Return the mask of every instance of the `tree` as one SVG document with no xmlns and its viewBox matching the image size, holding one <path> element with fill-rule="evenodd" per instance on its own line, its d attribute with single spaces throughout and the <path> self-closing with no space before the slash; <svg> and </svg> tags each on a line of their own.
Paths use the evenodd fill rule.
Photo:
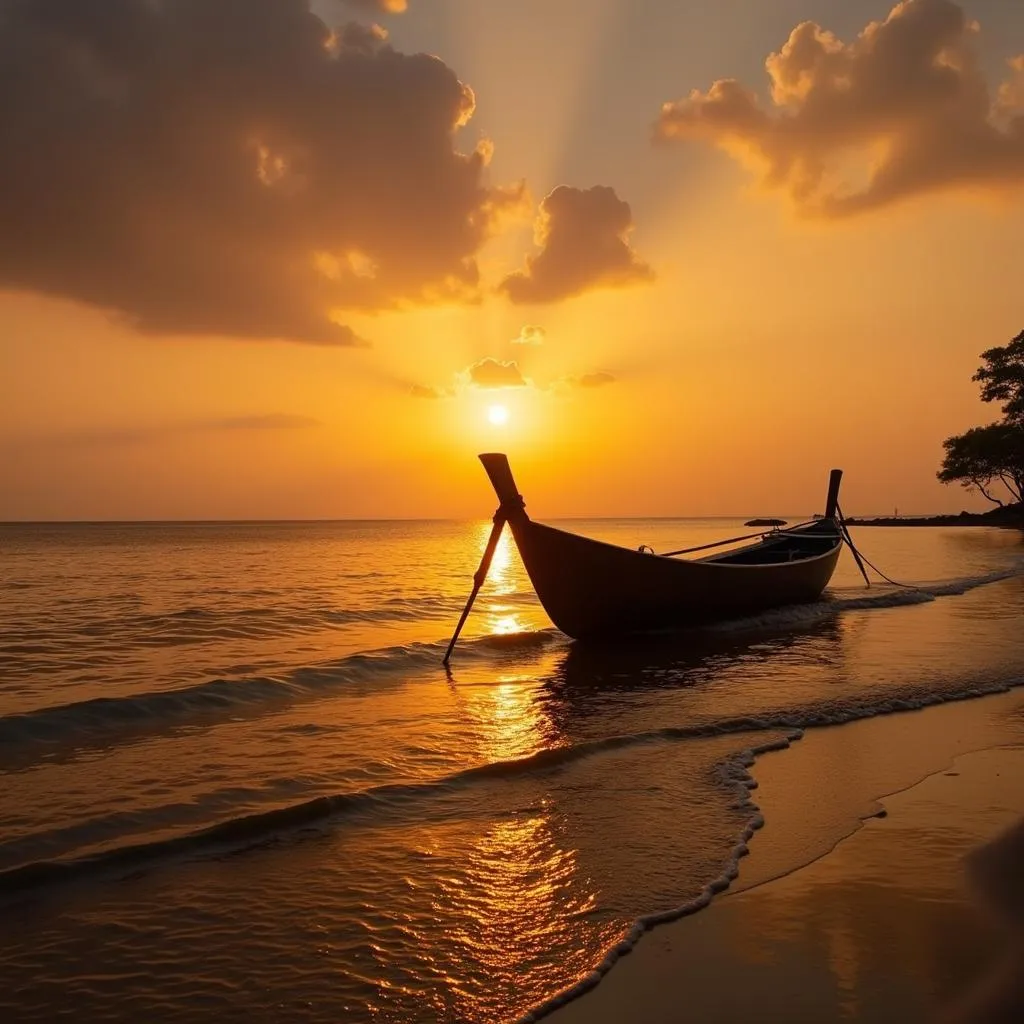
<svg viewBox="0 0 1024 1024">
<path fill-rule="evenodd" d="M 946 455 L 937 476 L 943 483 L 958 482 L 970 490 L 976 490 L 988 500 L 1000 506 L 1006 504 L 991 491 L 1001 483 L 1015 504 L 1024 502 L 1024 331 L 1006 345 L 986 350 L 981 356 L 983 364 L 971 379 L 982 384 L 981 395 L 984 402 L 1002 401 L 1003 420 L 986 426 L 972 428 L 965 433 L 947 438 L 943 443 Z"/>
<path fill-rule="evenodd" d="M 1024 501 L 1024 425 L 1001 422 L 970 429 L 966 433 L 948 438 L 944 443 L 946 454 L 937 478 L 944 483 L 959 482 L 969 489 L 978 491 L 988 500 L 1000 506 L 1006 504 L 990 492 L 997 483 L 1002 483 L 1014 502 Z"/>
<path fill-rule="evenodd" d="M 1007 345 L 990 349 L 982 353 L 981 357 L 985 365 L 981 366 L 972 379 L 982 384 L 981 396 L 984 402 L 1001 401 L 1006 403 L 1002 408 L 1005 422 L 1024 423 L 1024 330 Z"/>
</svg>

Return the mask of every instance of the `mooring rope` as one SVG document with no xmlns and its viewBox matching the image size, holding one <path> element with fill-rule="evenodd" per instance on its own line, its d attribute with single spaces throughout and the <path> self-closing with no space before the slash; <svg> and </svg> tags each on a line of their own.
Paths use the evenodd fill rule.
<svg viewBox="0 0 1024 1024">
<path fill-rule="evenodd" d="M 841 508 L 837 503 L 838 520 L 842 537 L 849 547 L 866 581 L 866 585 L 870 588 L 870 581 L 864 568 L 862 562 L 874 570 L 880 578 L 894 586 L 905 589 L 918 590 L 922 588 L 893 580 L 884 573 L 859 551 L 854 543 Z"/>
<path fill-rule="evenodd" d="M 700 545 L 661 553 L 660 557 L 671 557 L 719 547 L 751 539 L 769 537 L 775 534 L 783 535 L 804 526 L 812 525 L 816 520 L 811 520 L 789 528 L 787 531 L 766 531 L 762 530 L 757 532 Z M 645 544 L 640 546 L 640 551 L 648 551 L 652 554 L 656 554 L 653 548 Z"/>
<path fill-rule="evenodd" d="M 837 503 L 837 521 L 841 538 L 849 547 L 866 584 L 870 588 L 871 582 L 865 566 L 869 567 L 884 581 L 896 587 L 911 590 L 920 590 L 921 588 L 894 580 L 883 572 L 860 551 L 854 543 L 841 508 Z M 779 530 L 768 532 L 763 531 L 720 541 L 662 553 L 659 557 L 671 557 L 715 548 L 759 537 L 764 538 L 776 534 L 784 536 L 802 527 L 812 525 L 816 520 L 810 520 L 783 531 Z M 653 548 L 645 544 L 641 544 L 638 550 L 642 553 L 646 551 L 653 555 L 657 554 Z"/>
</svg>

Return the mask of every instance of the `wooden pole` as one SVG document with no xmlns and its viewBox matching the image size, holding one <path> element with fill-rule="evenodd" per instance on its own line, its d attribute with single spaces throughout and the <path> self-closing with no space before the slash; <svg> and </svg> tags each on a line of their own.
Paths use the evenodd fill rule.
<svg viewBox="0 0 1024 1024">
<path fill-rule="evenodd" d="M 854 543 L 841 510 L 837 503 L 838 522 L 840 527 L 841 535 L 850 549 L 856 563 L 865 581 L 867 587 L 870 588 L 871 584 L 870 580 L 861 556 Z"/>
<path fill-rule="evenodd" d="M 458 638 L 487 575 L 502 531 L 507 520 L 501 508 L 494 515 L 492 529 L 478 569 L 474 576 L 472 589 L 443 659 L 443 664 L 447 666 Z"/>
</svg>

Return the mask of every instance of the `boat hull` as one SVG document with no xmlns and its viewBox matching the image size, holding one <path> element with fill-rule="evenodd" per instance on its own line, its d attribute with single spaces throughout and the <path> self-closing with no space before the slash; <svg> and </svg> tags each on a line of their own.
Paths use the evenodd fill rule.
<svg viewBox="0 0 1024 1024">
<path fill-rule="evenodd" d="M 521 512 L 508 518 L 511 529 L 528 575 L 547 614 L 559 629 L 575 639 L 589 639 L 654 630 L 677 629 L 756 614 L 772 608 L 817 600 L 833 575 L 842 545 L 838 535 L 821 554 L 792 561 L 763 564 L 730 564 L 714 559 L 688 561 L 632 551 L 537 523 Z"/>
</svg>

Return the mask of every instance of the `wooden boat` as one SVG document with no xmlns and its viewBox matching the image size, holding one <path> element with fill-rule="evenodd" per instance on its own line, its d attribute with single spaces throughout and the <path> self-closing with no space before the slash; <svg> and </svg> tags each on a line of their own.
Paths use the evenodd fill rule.
<svg viewBox="0 0 1024 1024">
<path fill-rule="evenodd" d="M 760 539 L 744 546 L 700 558 L 681 559 L 675 556 L 722 546 L 730 541 L 659 555 L 644 549 L 636 551 L 584 537 L 532 521 L 517 488 L 506 456 L 498 452 L 479 456 L 501 503 L 494 517 L 494 527 L 470 597 L 445 658 L 446 662 L 484 578 L 502 529 L 507 521 L 533 586 L 547 614 L 559 629 L 575 639 L 607 638 L 613 635 L 684 627 L 754 614 L 768 609 L 817 599 L 833 575 L 845 537 L 838 515 L 838 494 L 842 471 L 832 470 L 824 516 L 793 528 L 752 535 Z"/>
</svg>

